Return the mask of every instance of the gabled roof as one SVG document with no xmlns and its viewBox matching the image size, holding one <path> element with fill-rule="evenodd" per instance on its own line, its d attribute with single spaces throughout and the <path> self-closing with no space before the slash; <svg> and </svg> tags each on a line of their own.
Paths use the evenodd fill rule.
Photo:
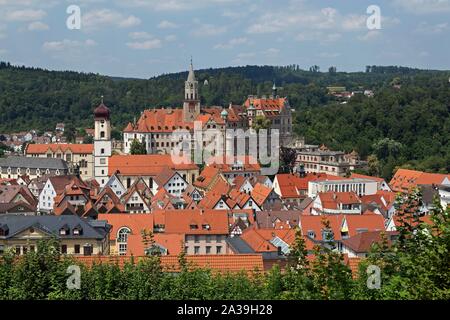
<svg viewBox="0 0 450 320">
<path fill-rule="evenodd" d="M 406 193 L 412 188 L 418 185 L 428 185 L 435 184 L 437 185 L 442 184 L 445 179 L 450 179 L 450 174 L 444 174 L 428 173 L 420 171 L 411 170 L 405 169 L 398 169 L 393 177 L 389 183 L 390 186 L 394 192 L 399 192 Z"/>
<path fill-rule="evenodd" d="M 175 210 L 171 211 L 165 211 L 163 214 L 165 229 L 165 233 L 199 234 L 208 234 L 225 235 L 229 233 L 229 227 L 228 212 L 225 210 Z"/>
<path fill-rule="evenodd" d="M 260 183 L 257 183 L 254 187 L 252 191 L 251 190 L 251 195 L 252 197 L 258 205 L 260 207 L 263 205 L 272 191 L 273 190 Z"/>
<path fill-rule="evenodd" d="M 110 176 L 116 173 L 127 176 L 157 176 L 164 168 L 169 168 L 176 171 L 179 170 L 193 170 L 198 169 L 198 166 L 186 159 L 186 163 L 177 164 L 172 161 L 171 155 L 163 155 L 152 154 L 148 155 L 114 155 L 109 158 L 108 167 L 108 173 Z"/>
<path fill-rule="evenodd" d="M 94 149 L 94 144 L 28 144 L 26 149 L 25 154 L 45 154 L 50 152 L 55 153 L 59 151 L 65 153 L 69 151 L 74 154 L 92 154 Z"/>
<path fill-rule="evenodd" d="M 382 239 L 382 233 L 384 233 L 386 238 L 387 244 L 390 246 L 392 243 L 392 237 L 398 234 L 398 232 L 386 231 L 371 231 L 369 232 L 363 232 L 355 235 L 347 239 L 342 240 L 342 243 L 356 253 L 365 253 L 369 252 L 373 244 L 377 243 L 381 243 Z"/>
<path fill-rule="evenodd" d="M 304 176 L 306 177 L 301 177 L 295 174 L 277 174 L 274 181 L 277 181 L 280 188 L 281 198 L 302 198 L 306 197 L 300 194 L 300 190 L 302 190 L 306 193 L 308 190 L 308 185 L 309 181 L 317 180 L 318 179 L 328 177 L 323 174 L 313 174 L 309 173 Z"/>
<path fill-rule="evenodd" d="M 342 205 L 351 204 L 357 204 L 361 203 L 361 199 L 353 192 L 319 192 L 317 196 L 318 196 L 321 202 L 323 209 L 336 209 L 334 210 L 340 209 L 338 205 L 344 204 Z"/>
<path fill-rule="evenodd" d="M 256 221 L 258 228 L 264 229 L 265 228 L 293 228 L 299 225 L 300 217 L 300 211 L 296 210 L 283 210 L 279 211 L 260 211 L 256 216 Z"/>
<path fill-rule="evenodd" d="M 277 252 L 278 248 L 270 241 L 277 237 L 283 241 L 288 245 L 292 244 L 295 238 L 295 229 L 277 229 L 277 230 L 269 228 L 270 229 L 259 229 L 252 227 L 245 230 L 240 237 L 244 241 L 256 252 L 262 253 L 263 252 Z"/>
</svg>

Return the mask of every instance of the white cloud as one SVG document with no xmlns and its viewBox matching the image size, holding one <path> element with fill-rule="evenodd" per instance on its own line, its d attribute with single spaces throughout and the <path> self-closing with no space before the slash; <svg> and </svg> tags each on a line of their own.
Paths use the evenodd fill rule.
<svg viewBox="0 0 450 320">
<path fill-rule="evenodd" d="M 165 41 L 170 42 L 177 40 L 177 36 L 175 35 L 168 35 L 165 37 Z"/>
<path fill-rule="evenodd" d="M 138 18 L 134 16 L 130 16 L 119 22 L 119 27 L 123 28 L 127 28 L 139 25 L 141 22 L 142 21 Z"/>
<path fill-rule="evenodd" d="M 141 39 L 150 39 L 154 37 L 150 34 L 146 32 L 142 31 L 143 32 L 133 32 L 129 33 L 129 37 L 134 40 Z"/>
<path fill-rule="evenodd" d="M 98 10 L 93 10 L 86 13 L 82 15 L 82 29 L 86 28 L 86 29 L 90 30 L 110 26 L 114 26 L 122 28 L 126 28 L 136 26 L 140 24 L 141 20 L 133 15 L 127 16 L 118 12 L 114 10 L 106 9 L 102 9 Z"/>
<path fill-rule="evenodd" d="M 45 42 L 43 45 L 43 49 L 46 51 L 63 51 L 71 49 L 88 47 L 95 46 L 96 42 L 93 40 L 89 39 L 83 42 L 74 40 L 65 39 L 61 41 L 57 41 Z"/>
<path fill-rule="evenodd" d="M 335 52 L 329 53 L 331 52 L 323 52 L 319 54 L 319 57 L 327 59 L 331 59 L 336 58 L 340 56 L 340 53 Z"/>
<path fill-rule="evenodd" d="M 169 21 L 165 20 L 164 20 L 160 22 L 157 27 L 160 29 L 170 29 L 177 28 L 178 26 L 178 25 Z"/>
<path fill-rule="evenodd" d="M 419 26 L 415 29 L 415 33 L 423 34 L 426 35 L 439 34 L 448 30 L 449 28 L 449 24 L 447 23 L 443 23 L 435 24 L 431 25 L 426 22 L 423 22 L 419 24 Z"/>
<path fill-rule="evenodd" d="M 446 12 L 450 12 L 450 0 L 393 0 L 393 4 L 398 7 L 408 12 L 419 14 L 439 13 Z"/>
<path fill-rule="evenodd" d="M 280 51 L 280 49 L 274 48 L 270 48 L 268 49 L 263 52 L 264 54 L 265 55 L 269 57 L 274 57 L 278 56 L 278 55 Z"/>
<path fill-rule="evenodd" d="M 381 32 L 377 30 L 370 30 L 365 34 L 361 36 L 358 36 L 357 39 L 361 41 L 373 41 L 381 36 Z"/>
<path fill-rule="evenodd" d="M 252 57 L 253 59 L 256 55 L 255 53 L 251 52 L 242 52 L 244 53 L 239 53 L 234 60 L 231 61 L 236 64 L 252 61 L 251 60 Z"/>
<path fill-rule="evenodd" d="M 248 43 L 248 39 L 245 37 L 241 37 L 237 38 L 234 38 L 225 43 L 221 43 L 214 46 L 214 49 L 230 49 L 236 46 L 246 44 Z"/>
<path fill-rule="evenodd" d="M 46 24 L 40 21 L 36 21 L 31 23 L 28 25 L 28 30 L 31 31 L 42 31 L 50 29 L 48 28 L 50 27 Z"/>
<path fill-rule="evenodd" d="M 157 39 L 151 39 L 153 40 L 149 40 L 141 42 L 130 42 L 125 44 L 130 48 L 137 50 L 148 50 L 152 49 L 161 48 L 162 44 L 161 40 Z"/>
<path fill-rule="evenodd" d="M 302 42 L 305 41 L 317 41 L 322 44 L 326 44 L 337 41 L 342 38 L 342 34 L 338 33 L 332 33 L 320 31 L 307 31 L 299 33 L 295 36 L 295 40 Z"/>
<path fill-rule="evenodd" d="M 46 16 L 46 12 L 45 11 L 41 9 L 37 10 L 31 9 L 23 9 L 25 10 L 21 10 L 7 11 L 4 15 L 4 17 L 6 21 L 32 21 L 39 20 L 45 17 Z"/>
<path fill-rule="evenodd" d="M 193 35 L 198 37 L 215 36 L 225 33 L 228 29 L 224 26 L 215 26 L 211 24 L 205 24 L 197 23 L 197 24 L 194 28 L 194 30 L 190 33 Z"/>
<path fill-rule="evenodd" d="M 184 11 L 195 10 L 206 7 L 211 6 L 227 5 L 232 3 L 236 3 L 243 0 L 128 0 L 126 1 L 120 1 L 121 5 L 129 7 L 139 7 L 148 9 L 154 11 Z"/>
</svg>

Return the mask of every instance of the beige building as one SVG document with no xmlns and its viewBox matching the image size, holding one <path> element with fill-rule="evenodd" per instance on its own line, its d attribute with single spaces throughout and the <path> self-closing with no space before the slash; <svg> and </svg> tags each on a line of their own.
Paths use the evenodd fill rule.
<svg viewBox="0 0 450 320">
<path fill-rule="evenodd" d="M 29 144 L 24 152 L 27 157 L 53 158 L 62 159 L 66 161 L 70 167 L 74 168 L 78 167 L 81 178 L 84 180 L 90 179 L 94 177 L 94 144 Z"/>
<path fill-rule="evenodd" d="M 0 255 L 8 250 L 12 250 L 16 255 L 22 255 L 28 252 L 36 250 L 39 241 L 47 239 L 55 239 L 59 241 L 60 251 L 63 254 L 76 255 L 109 255 L 109 234 L 111 227 L 104 221 L 83 219 L 75 215 L 61 216 L 30 216 L 5 214 L 0 217 Z"/>
</svg>

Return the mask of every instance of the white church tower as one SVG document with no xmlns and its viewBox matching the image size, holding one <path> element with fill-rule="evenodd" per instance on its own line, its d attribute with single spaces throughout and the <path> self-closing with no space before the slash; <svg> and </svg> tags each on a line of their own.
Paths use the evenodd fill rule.
<svg viewBox="0 0 450 320">
<path fill-rule="evenodd" d="M 193 67 L 192 60 L 191 58 L 190 68 L 188 76 L 187 81 L 185 81 L 185 94 L 183 106 L 183 113 L 184 121 L 189 122 L 194 121 L 200 113 L 200 101 L 198 93 L 198 82 L 195 78 Z"/>
<path fill-rule="evenodd" d="M 94 111 L 95 130 L 94 137 L 94 176 L 97 181 L 102 188 L 108 180 L 108 162 L 109 158 L 112 154 L 111 128 L 110 121 L 110 110 L 104 105 L 102 96 L 102 102 Z"/>
</svg>

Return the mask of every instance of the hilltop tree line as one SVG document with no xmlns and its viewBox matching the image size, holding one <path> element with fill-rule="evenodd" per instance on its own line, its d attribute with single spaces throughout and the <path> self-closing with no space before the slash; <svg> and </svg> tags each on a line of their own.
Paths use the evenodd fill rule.
<svg viewBox="0 0 450 320">
<path fill-rule="evenodd" d="M 0 257 L 0 299 L 124 299 L 178 299 L 182 300 L 227 299 L 249 300 L 254 299 L 292 299 L 296 300 L 317 299 L 437 299 L 448 300 L 450 296 L 450 206 L 445 212 L 440 206 L 437 198 L 432 213 L 432 225 L 421 224 L 418 214 L 422 199 L 419 192 L 415 191 L 407 198 L 399 201 L 398 213 L 400 220 L 398 239 L 389 247 L 386 235 L 381 242 L 373 246 L 369 255 L 359 266 L 359 277 L 353 277 L 341 254 L 334 250 L 336 246 L 331 233 L 327 232 L 327 245 L 314 247 L 315 260 L 308 259 L 304 238 L 298 229 L 288 257 L 287 269 L 283 271 L 276 265 L 267 273 L 260 272 L 219 274 L 207 269 L 198 268 L 188 263 L 184 254 L 180 254 L 178 258 L 180 268 L 175 272 L 167 272 L 161 267 L 160 258 L 156 253 L 139 260 L 128 262 L 122 267 L 114 263 L 95 264 L 90 268 L 70 258 L 62 257 L 58 251 L 59 244 L 54 240 L 40 242 L 36 250 L 18 259 L 9 250 Z M 67 288 L 68 266 L 80 264 L 81 274 L 79 290 Z M 152 232 L 142 231 L 142 240 L 146 245 L 154 243 Z M 329 223 L 324 217 L 323 230 L 331 230 Z"/>
<path fill-rule="evenodd" d="M 195 75 L 199 81 L 202 104 L 226 106 L 243 103 L 248 95 L 271 95 L 273 82 L 277 83 L 279 96 L 287 96 L 295 112 L 294 128 L 296 133 L 306 137 L 307 142 L 325 144 L 332 148 L 347 151 L 356 149 L 364 159 L 370 158 L 370 173 L 389 178 L 396 167 L 405 165 L 422 170 L 448 172 L 450 164 L 449 138 L 450 126 L 450 87 L 449 82 L 450 72 L 422 70 L 393 66 L 368 66 L 364 72 L 339 72 L 332 66 L 325 72 L 319 72 L 319 66 L 312 66 L 308 72 L 295 65 L 284 66 L 248 66 L 198 70 Z M 147 79 L 112 78 L 105 76 L 66 71 L 58 72 L 35 68 L 17 67 L 0 61 L 0 133 L 31 129 L 53 130 L 57 122 L 65 122 L 73 131 L 92 126 L 92 110 L 100 103 L 102 94 L 106 104 L 111 108 L 115 137 L 120 139 L 120 133 L 127 123 L 138 118 L 144 109 L 160 107 L 181 107 L 185 80 L 188 72 L 167 74 Z M 327 86 L 345 86 L 349 91 L 374 90 L 374 99 L 357 95 L 344 105 L 328 94 Z M 382 151 L 395 145 L 395 151 Z"/>
</svg>

